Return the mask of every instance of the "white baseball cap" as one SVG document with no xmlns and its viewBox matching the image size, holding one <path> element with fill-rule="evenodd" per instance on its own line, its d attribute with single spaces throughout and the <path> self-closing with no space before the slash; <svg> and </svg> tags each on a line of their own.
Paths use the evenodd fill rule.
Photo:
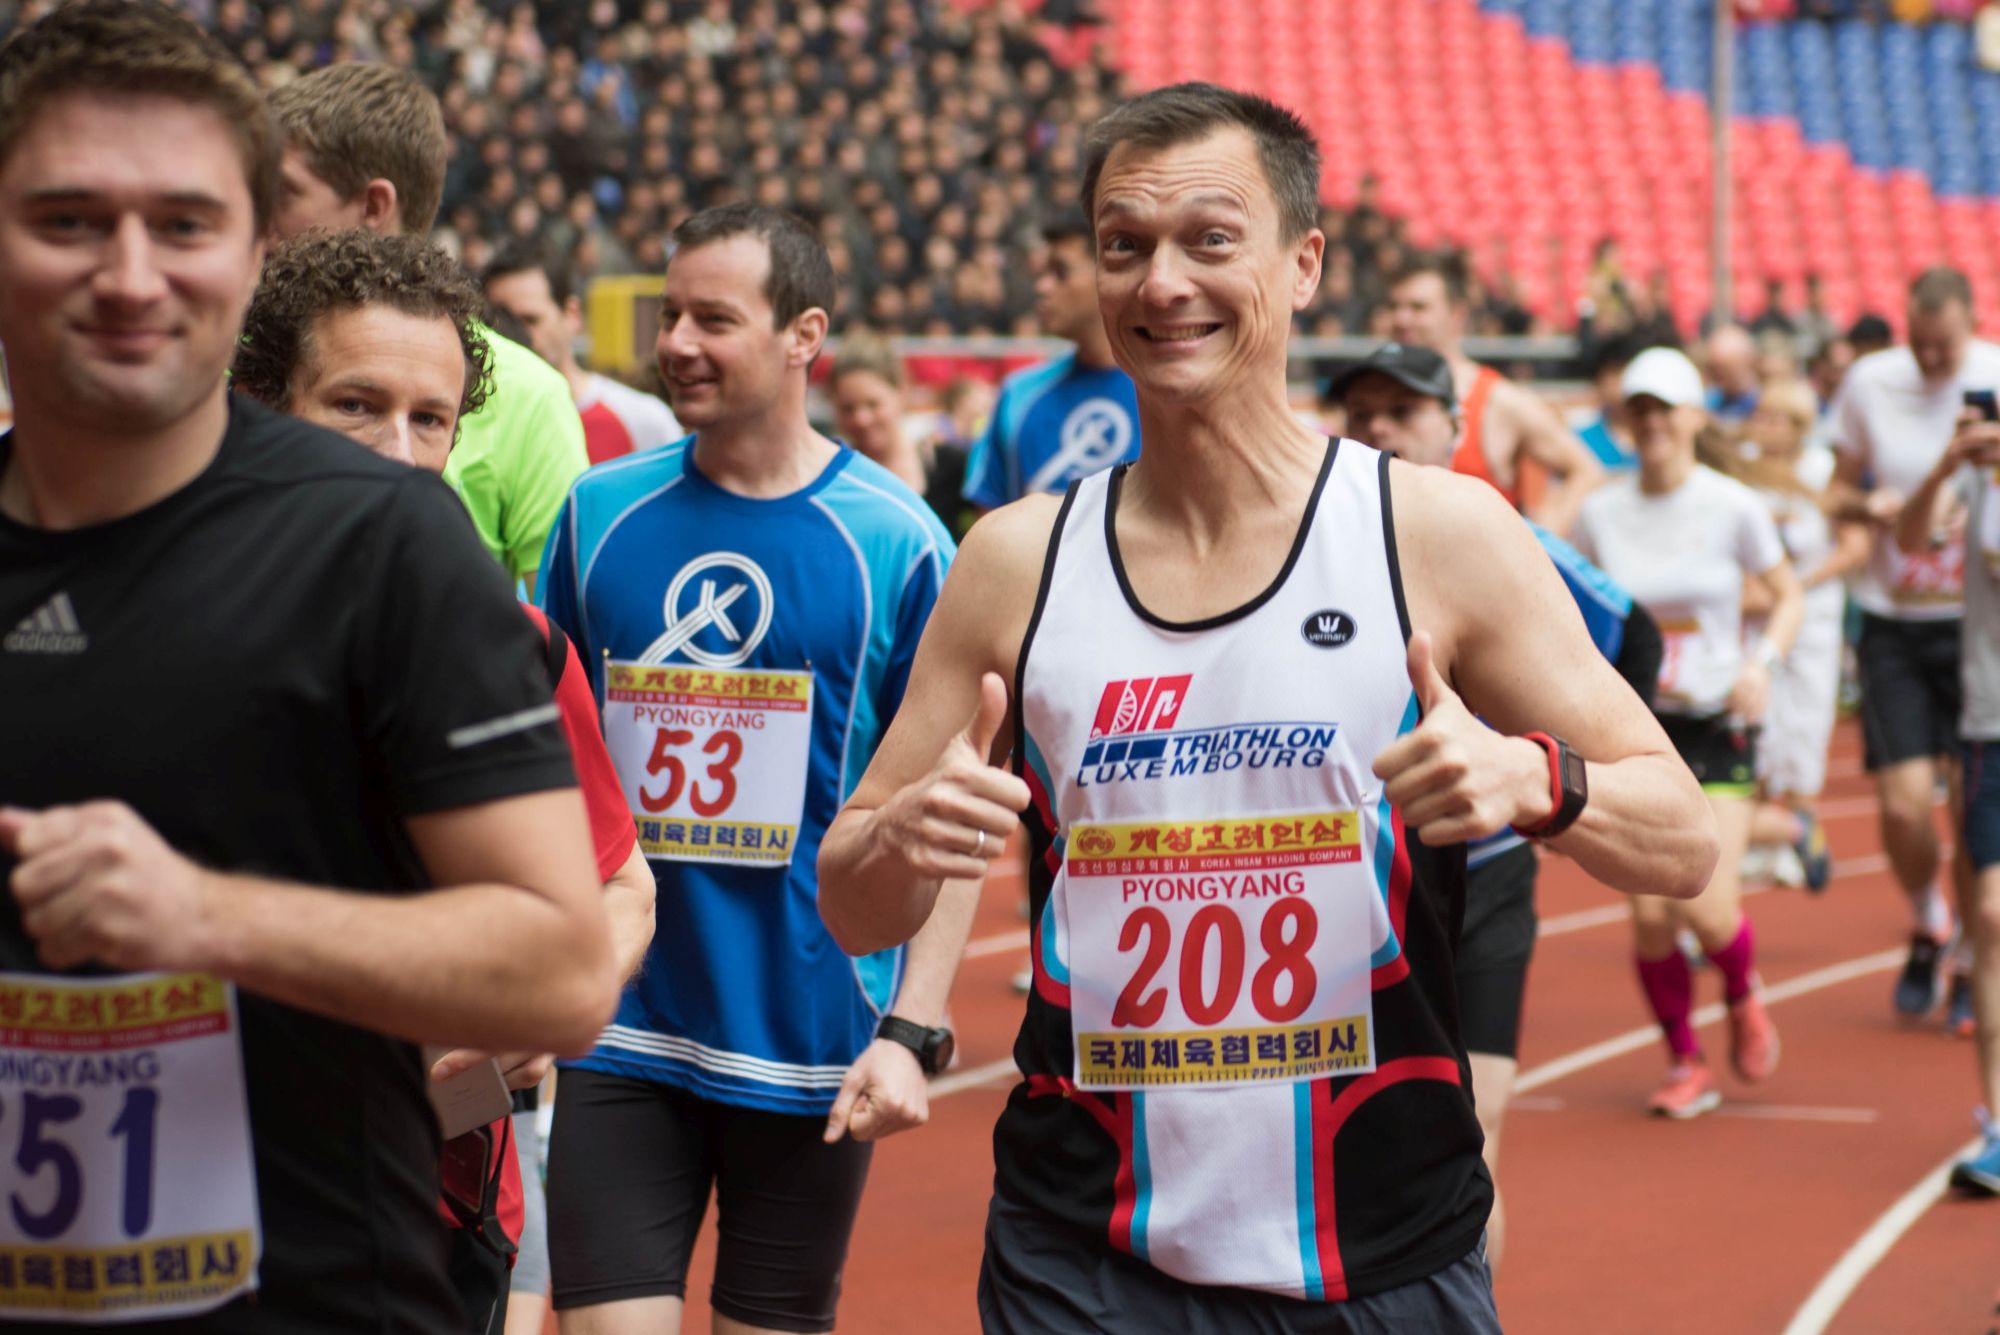
<svg viewBox="0 0 2000 1335">
<path fill-rule="evenodd" d="M 1701 375 L 1691 360 L 1679 350 L 1657 345 L 1642 352 L 1625 368 L 1620 383 L 1621 399 L 1628 400 L 1641 396 L 1649 396 L 1675 407 L 1702 407 L 1707 403 Z"/>
</svg>

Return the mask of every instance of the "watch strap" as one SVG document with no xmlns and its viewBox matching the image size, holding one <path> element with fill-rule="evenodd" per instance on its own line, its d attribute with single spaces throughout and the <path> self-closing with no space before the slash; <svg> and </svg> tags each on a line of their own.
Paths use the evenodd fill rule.
<svg viewBox="0 0 2000 1335">
<path fill-rule="evenodd" d="M 935 1075 L 937 1043 L 935 1036 L 939 1031 L 893 1015 L 884 1015 L 878 1025 L 875 1037 L 894 1042 L 907 1048 L 916 1056 L 921 1067 L 927 1075 Z"/>
<path fill-rule="evenodd" d="M 1548 817 L 1537 825 L 1512 827 L 1517 834 L 1530 839 L 1549 839 L 1566 831 L 1581 814 L 1587 802 L 1587 792 L 1579 788 L 1571 788 L 1566 781 L 1566 772 L 1575 755 L 1563 740 L 1545 732 L 1531 732 L 1520 735 L 1526 740 L 1533 741 L 1544 749 L 1548 756 L 1552 807 Z"/>
</svg>

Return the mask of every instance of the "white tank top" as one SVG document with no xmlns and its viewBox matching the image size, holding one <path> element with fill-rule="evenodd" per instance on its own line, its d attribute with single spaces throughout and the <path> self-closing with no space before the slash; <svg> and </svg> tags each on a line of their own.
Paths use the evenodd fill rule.
<svg viewBox="0 0 2000 1335">
<path fill-rule="evenodd" d="M 1336 1123 L 1310 1110 L 1331 1082 L 1354 1083 L 1357 1103 L 1378 1086 L 1413 1078 L 1457 1084 L 1456 1020 L 1403 991 L 1383 1010 L 1381 996 L 1411 976 L 1403 936 L 1413 886 L 1408 853 L 1371 763 L 1419 714 L 1406 669 L 1407 624 L 1377 451 L 1346 440 L 1333 445 L 1293 547 L 1271 585 L 1237 611 L 1189 624 L 1167 623 L 1144 608 L 1127 581 L 1112 523 L 1122 469 L 1082 480 L 1067 507 L 1020 670 L 1021 744 L 1039 812 L 1054 827 L 1040 872 L 1055 873 L 1036 936 L 1037 996 L 1069 1011 L 1068 1052 L 1049 1051 L 1050 1077 L 1130 1102 L 1133 1205 L 1112 1240 L 1178 1278 L 1324 1298 L 1341 1295 L 1348 1266 L 1333 1231 L 1332 1153 L 1316 1137 Z M 1447 895 L 1445 946 L 1418 968 L 1448 975 L 1457 901 Z M 1463 1156 L 1477 1138 L 1445 1133 L 1426 1154 Z M 1421 1177 L 1424 1162 L 1381 1165 L 1391 1181 Z M 1456 1125 L 1463 1094 L 1440 1115 Z"/>
</svg>

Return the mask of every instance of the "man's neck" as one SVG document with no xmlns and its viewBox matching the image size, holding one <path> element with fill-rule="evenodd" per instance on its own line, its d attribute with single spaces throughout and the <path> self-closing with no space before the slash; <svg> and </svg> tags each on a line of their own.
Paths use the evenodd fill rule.
<svg viewBox="0 0 2000 1335">
<path fill-rule="evenodd" d="M 695 433 L 694 456 L 703 476 L 726 491 L 753 499 L 777 499 L 801 490 L 817 478 L 839 451 L 835 444 L 811 428 L 801 401 L 755 417 L 701 428 Z"/>
<path fill-rule="evenodd" d="M 573 355 L 560 369 L 569 383 L 572 401 L 580 406 L 589 394 L 593 378 L 592 373 L 582 368 Z"/>
<path fill-rule="evenodd" d="M 1115 363 L 1108 338 L 1099 322 L 1095 327 L 1094 332 L 1076 340 L 1076 359 L 1079 366 L 1094 370 L 1111 368 Z"/>
<path fill-rule="evenodd" d="M 1325 457 L 1326 438 L 1308 429 L 1292 414 L 1281 383 L 1269 392 L 1199 406 L 1139 402 L 1142 449 L 1125 486 L 1126 505 L 1159 516 L 1183 529 L 1191 545 L 1200 550 L 1222 539 L 1243 520 L 1273 509 L 1295 516 L 1305 495 L 1309 495 Z"/>
<path fill-rule="evenodd" d="M 214 461 L 227 428 L 229 412 L 226 384 L 219 381 L 213 394 L 179 421 L 148 434 L 72 421 L 31 398 L 17 403 L 14 431 L 4 465 L 0 465 L 0 514 L 32 527 L 61 532 L 103 524 L 143 511 L 188 485 Z"/>
</svg>

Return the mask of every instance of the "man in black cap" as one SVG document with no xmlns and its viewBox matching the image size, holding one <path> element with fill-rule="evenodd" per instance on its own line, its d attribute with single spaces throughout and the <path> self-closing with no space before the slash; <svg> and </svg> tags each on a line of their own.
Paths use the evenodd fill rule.
<svg viewBox="0 0 2000 1335">
<path fill-rule="evenodd" d="M 1537 930 L 1534 895 L 1538 861 L 1531 842 L 1509 830 L 1468 845 L 1466 909 L 1454 964 L 1461 1036 L 1468 1050 L 1476 1109 L 1485 1139 L 1483 1154 L 1497 1187 L 1488 1229 L 1488 1261 L 1496 1270 L 1504 1248 L 1505 1231 L 1497 1168 L 1501 1130 L 1516 1071 L 1522 1000 Z M 1390 342 L 1331 380 L 1327 397 L 1346 411 L 1346 435 L 1416 465 L 1449 468 L 1462 431 L 1449 362 L 1429 348 Z M 1577 602 L 1595 644 L 1649 703 L 1660 664 L 1659 632 L 1643 608 L 1565 541 L 1529 521 Z"/>
</svg>

